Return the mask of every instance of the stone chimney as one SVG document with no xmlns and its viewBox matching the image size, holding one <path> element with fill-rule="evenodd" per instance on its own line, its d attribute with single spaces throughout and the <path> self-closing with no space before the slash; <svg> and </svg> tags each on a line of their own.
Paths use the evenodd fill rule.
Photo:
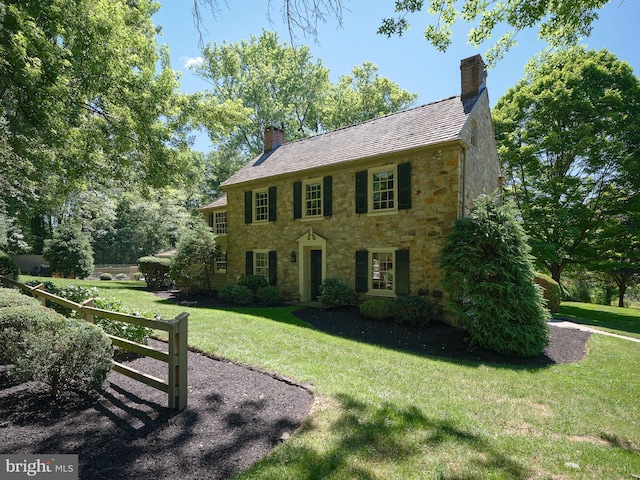
<svg viewBox="0 0 640 480">
<path fill-rule="evenodd" d="M 461 99 L 464 100 L 479 95 L 486 87 L 486 80 L 487 74 L 484 62 L 480 54 L 461 60 L 460 68 L 461 72 Z"/>
<path fill-rule="evenodd" d="M 275 148 L 285 143 L 285 131 L 274 126 L 270 126 L 265 129 L 264 136 L 264 153 L 269 152 Z"/>
</svg>

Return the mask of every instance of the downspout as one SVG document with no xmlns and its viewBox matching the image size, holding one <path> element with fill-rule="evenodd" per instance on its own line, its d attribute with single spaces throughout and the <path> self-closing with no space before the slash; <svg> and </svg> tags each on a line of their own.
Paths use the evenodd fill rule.
<svg viewBox="0 0 640 480">
<path fill-rule="evenodd" d="M 465 209 L 466 187 L 466 153 L 467 149 L 463 147 L 462 152 L 461 178 L 460 185 L 460 196 L 459 207 L 458 218 L 464 218 L 466 215 Z"/>
</svg>

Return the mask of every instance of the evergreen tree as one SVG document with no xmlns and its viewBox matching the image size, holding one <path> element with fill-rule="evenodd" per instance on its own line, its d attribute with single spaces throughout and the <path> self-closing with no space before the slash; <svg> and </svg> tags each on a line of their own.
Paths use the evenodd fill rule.
<svg viewBox="0 0 640 480">
<path fill-rule="evenodd" d="M 93 252 L 88 235 L 82 231 L 79 225 L 74 223 L 66 223 L 58 227 L 54 233 L 53 238 L 45 242 L 44 257 L 49 263 L 51 271 L 61 274 L 65 277 L 74 277 L 87 278 L 93 271 L 94 264 L 93 257 Z"/>
<path fill-rule="evenodd" d="M 450 306 L 470 334 L 470 343 L 507 355 L 529 357 L 539 355 L 549 343 L 548 312 L 545 308 L 541 290 L 534 282 L 534 270 L 526 235 L 522 226 L 516 219 L 516 210 L 510 205 L 498 205 L 487 195 L 479 197 L 469 217 L 457 220 L 454 229 L 441 253 L 441 266 L 444 272 L 443 283 L 450 295 Z"/>
</svg>

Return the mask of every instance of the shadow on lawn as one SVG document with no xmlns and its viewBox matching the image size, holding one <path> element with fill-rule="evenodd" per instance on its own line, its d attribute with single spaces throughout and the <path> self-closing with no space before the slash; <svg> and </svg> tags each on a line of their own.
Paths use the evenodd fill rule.
<svg viewBox="0 0 640 480">
<path fill-rule="evenodd" d="M 279 477 L 286 461 L 286 470 L 289 475 L 302 480 L 317 480 L 332 477 L 372 480 L 382 478 L 383 473 L 371 470 L 378 466 L 393 465 L 400 471 L 405 467 L 411 476 L 416 474 L 419 468 L 441 469 L 441 478 L 451 480 L 463 480 L 494 477 L 515 480 L 527 479 L 531 473 L 526 467 L 492 445 L 488 438 L 470 431 L 463 425 L 451 419 L 430 418 L 415 406 L 400 406 L 387 402 L 380 405 L 366 404 L 346 394 L 339 394 L 337 398 L 340 404 L 340 416 L 329 428 L 335 440 L 321 450 L 304 446 L 287 445 L 284 449 L 260 462 L 255 468 L 262 478 Z M 300 430 L 312 436 L 316 428 L 312 422 L 307 422 Z M 443 458 L 433 462 L 432 467 L 428 466 L 430 455 Z"/>
<path fill-rule="evenodd" d="M 555 364 L 574 362 L 584 358 L 586 351 L 586 342 L 589 337 L 588 333 L 574 330 L 555 328 L 551 330 L 551 343 L 541 355 L 529 358 L 513 357 L 502 355 L 486 349 L 468 346 L 466 331 L 437 321 L 426 327 L 399 327 L 390 322 L 365 319 L 355 307 L 344 308 L 320 310 L 313 308 L 303 308 L 292 313 L 298 318 L 303 320 L 316 329 L 333 335 L 387 348 L 424 356 L 437 357 L 474 367 L 487 363 L 499 368 L 534 369 L 544 368 Z"/>
<path fill-rule="evenodd" d="M 640 321 L 637 315 L 622 315 L 613 311 L 605 311 L 595 310 L 583 307 L 578 304 L 569 304 L 563 303 L 560 308 L 559 312 L 556 316 L 557 318 L 566 317 L 571 321 L 589 326 L 606 328 L 622 332 L 634 333 L 640 335 Z M 630 313 L 635 310 L 629 309 Z"/>
<path fill-rule="evenodd" d="M 587 354 L 586 343 L 591 334 L 571 329 L 551 328 L 551 343 L 542 354 L 531 358 L 512 357 L 498 354 L 489 350 L 468 345 L 466 331 L 440 322 L 421 328 L 405 326 L 397 326 L 389 321 L 378 321 L 368 319 L 360 315 L 358 307 L 334 308 L 330 309 L 296 306 L 265 307 L 260 305 L 251 305 L 240 308 L 232 307 L 213 296 L 182 296 L 175 292 L 161 292 L 162 302 L 180 305 L 189 308 L 207 308 L 257 316 L 279 322 L 318 330 L 328 334 L 390 349 L 423 356 L 436 357 L 471 366 L 487 364 L 500 368 L 533 369 L 545 368 L 556 364 L 580 361 Z"/>
</svg>

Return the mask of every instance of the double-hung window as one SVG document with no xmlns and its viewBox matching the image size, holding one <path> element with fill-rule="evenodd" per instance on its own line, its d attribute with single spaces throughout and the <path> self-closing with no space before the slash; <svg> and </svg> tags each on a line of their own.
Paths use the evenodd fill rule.
<svg viewBox="0 0 640 480">
<path fill-rule="evenodd" d="M 411 163 L 404 163 L 396 165 L 389 165 L 370 169 L 366 171 L 356 172 L 355 177 L 355 201 L 356 213 L 365 213 L 374 214 L 389 213 L 411 208 Z"/>
<path fill-rule="evenodd" d="M 332 215 L 332 176 L 324 176 L 326 177 L 293 182 L 293 219 L 320 219 Z"/>
<path fill-rule="evenodd" d="M 395 252 L 390 250 L 387 251 L 384 250 L 380 251 L 370 251 L 370 281 L 369 290 L 375 292 L 394 292 L 394 274 Z"/>
<path fill-rule="evenodd" d="M 409 250 L 393 248 L 372 248 L 356 251 L 356 292 L 366 292 L 370 295 L 392 296 L 409 294 Z"/>
<path fill-rule="evenodd" d="M 370 199 L 371 211 L 376 212 L 397 210 L 397 175 L 395 166 L 390 168 L 378 169 L 370 171 Z"/>
<path fill-rule="evenodd" d="M 253 221 L 257 223 L 258 222 L 265 222 L 269 220 L 269 215 L 268 190 L 263 190 L 253 191 Z"/>
<path fill-rule="evenodd" d="M 221 256 L 216 259 L 215 262 L 215 272 L 218 273 L 226 273 L 227 267 L 227 252 L 222 252 Z"/>
<path fill-rule="evenodd" d="M 260 275 L 265 277 L 270 285 L 275 285 L 277 277 L 276 275 L 277 261 L 276 251 L 262 250 L 254 250 L 252 251 L 246 251 L 245 256 L 246 262 L 245 267 L 245 273 L 247 276 L 252 275 Z"/>
<path fill-rule="evenodd" d="M 245 223 L 249 224 L 254 223 L 263 223 L 276 221 L 276 186 L 266 188 L 253 190 L 245 192 Z"/>
<path fill-rule="evenodd" d="M 260 275 L 268 279 L 269 277 L 269 264 L 268 251 L 255 251 L 254 254 L 254 275 Z"/>
<path fill-rule="evenodd" d="M 320 180 L 316 181 L 312 181 L 303 183 L 304 196 L 303 215 L 304 218 L 319 217 L 323 216 L 323 203 L 322 184 Z"/>
<path fill-rule="evenodd" d="M 215 212 L 213 219 L 213 230 L 215 234 L 222 235 L 227 235 L 227 211 L 222 211 L 220 212 Z"/>
</svg>

